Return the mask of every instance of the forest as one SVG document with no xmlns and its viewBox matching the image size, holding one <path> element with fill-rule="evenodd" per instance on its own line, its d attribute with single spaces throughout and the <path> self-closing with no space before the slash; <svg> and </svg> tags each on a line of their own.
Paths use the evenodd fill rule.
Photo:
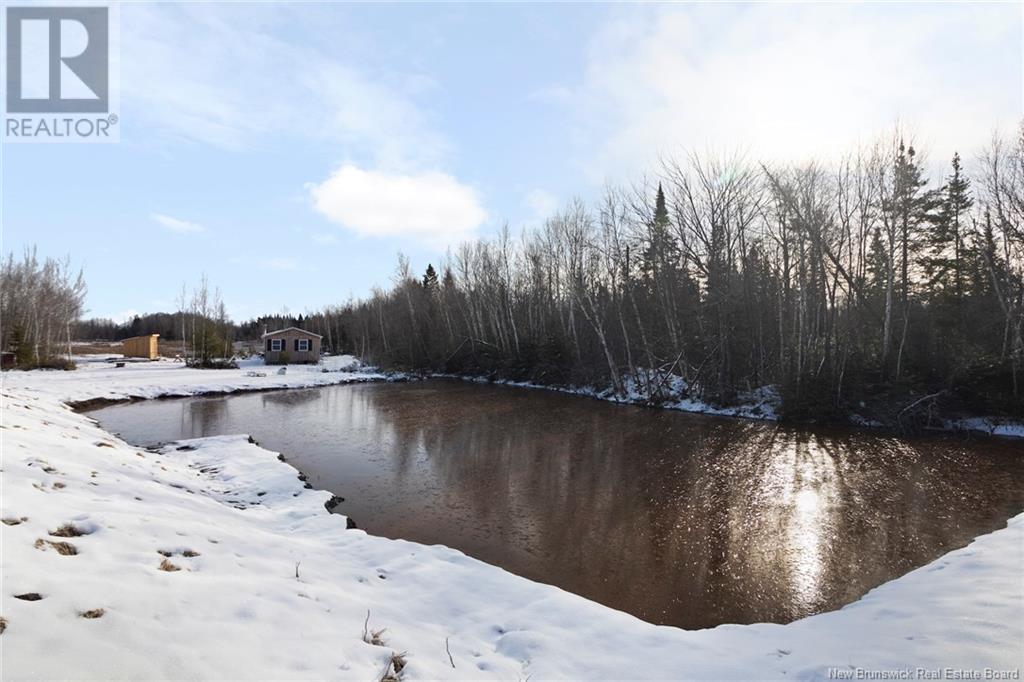
<svg viewBox="0 0 1024 682">
<path fill-rule="evenodd" d="M 330 308 L 306 321 L 340 346 L 384 367 L 626 391 L 628 381 L 653 402 L 664 400 L 665 374 L 682 376 L 689 397 L 725 406 L 756 387 L 776 386 L 788 417 L 826 419 L 857 413 L 883 423 L 927 423 L 939 413 L 1021 414 L 1024 301 L 1024 126 L 1012 140 L 994 138 L 968 172 L 956 154 L 939 181 L 928 179 L 922 154 L 899 134 L 830 163 L 772 166 L 734 157 L 687 156 L 663 161 L 655 174 L 626 188 L 609 186 L 593 206 L 576 199 L 540 227 L 515 238 L 507 228 L 494 238 L 463 244 L 418 277 L 402 255 L 391 287 L 358 302 Z"/>
<path fill-rule="evenodd" d="M 232 324 L 216 289 L 211 293 L 205 279 L 190 295 L 182 289 L 178 312 L 138 316 L 126 324 L 91 319 L 77 324 L 75 338 L 116 339 L 148 332 L 190 341 L 198 365 L 221 366 L 217 358 L 231 354 L 231 340 L 256 340 L 264 330 L 296 325 L 324 335 L 324 348 L 353 354 L 384 368 L 598 389 L 621 395 L 631 390 L 654 404 L 684 397 L 724 406 L 744 401 L 745 394 L 769 386 L 780 395 L 784 417 L 844 421 L 853 413 L 867 420 L 904 427 L 926 425 L 944 415 L 1024 415 L 1024 124 L 1011 139 L 997 136 L 966 165 L 957 153 L 945 164 L 928 164 L 919 150 L 898 132 L 829 163 L 768 165 L 737 156 L 688 155 L 664 159 L 654 173 L 628 186 L 608 186 L 592 205 L 575 198 L 540 226 L 515 235 L 509 230 L 449 249 L 442 261 L 418 275 L 402 254 L 388 289 L 376 288 L 369 297 L 298 316 L 283 313 Z M 62 321 L 30 329 L 24 323 L 11 331 L 53 338 Z M 15 263 L 7 262 L 4 277 L 18 278 Z M 944 167 L 934 180 L 926 170 Z"/>
<path fill-rule="evenodd" d="M 82 271 L 73 269 L 69 258 L 40 260 L 35 249 L 28 249 L 19 260 L 10 253 L 0 265 L 0 348 L 13 353 L 13 363 L 23 367 L 41 367 L 64 368 L 70 366 L 71 346 L 74 325 L 83 312 L 87 288 Z"/>
</svg>

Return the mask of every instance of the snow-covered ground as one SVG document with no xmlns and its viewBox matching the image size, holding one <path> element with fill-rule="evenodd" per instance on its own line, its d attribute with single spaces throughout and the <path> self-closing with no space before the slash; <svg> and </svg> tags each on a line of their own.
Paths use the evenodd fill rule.
<svg viewBox="0 0 1024 682">
<path fill-rule="evenodd" d="M 623 393 L 616 392 L 613 387 L 598 388 L 591 386 L 564 386 L 515 381 L 477 376 L 468 376 L 438 373 L 431 376 L 447 378 L 455 378 L 476 383 L 488 383 L 525 388 L 548 390 L 623 404 L 652 404 L 651 393 L 657 393 L 661 397 L 653 403 L 660 408 L 715 415 L 774 421 L 778 419 L 778 410 L 781 400 L 774 386 L 764 386 L 737 396 L 737 404 L 729 406 L 717 406 L 689 396 L 690 391 L 685 379 L 678 375 L 649 371 L 645 377 L 645 385 L 652 388 L 645 388 L 631 375 L 622 376 Z"/>
<path fill-rule="evenodd" d="M 976 417 L 947 422 L 946 428 L 955 431 L 973 431 L 998 436 L 1007 437 L 1024 438 L 1024 423 L 988 417 Z"/>
<path fill-rule="evenodd" d="M 100 399 L 111 400 L 135 399 L 316 386 L 365 381 L 384 380 L 395 377 L 363 368 L 352 355 L 326 357 L 321 365 L 266 366 L 259 357 L 241 361 L 238 369 L 210 370 L 190 368 L 183 363 L 165 359 L 154 361 L 126 361 L 122 368 L 106 359 L 97 361 L 95 355 L 76 358 L 78 369 L 71 371 L 11 371 L 3 374 L 4 386 L 56 397 L 63 401 L 74 403 Z"/>
<path fill-rule="evenodd" d="M 654 386 L 660 397 L 655 401 L 651 401 L 651 390 L 642 386 L 633 376 L 622 376 L 623 393 L 616 392 L 612 387 L 574 386 L 551 385 L 474 376 L 447 374 L 435 374 L 431 376 L 460 379 L 476 383 L 490 383 L 525 388 L 548 390 L 623 404 L 655 405 L 660 408 L 713 415 L 772 421 L 778 420 L 782 401 L 777 388 L 772 385 L 762 386 L 738 395 L 734 405 L 719 406 L 691 397 L 688 384 L 682 376 L 649 371 L 644 382 L 647 387 Z M 971 431 L 999 437 L 1024 438 L 1024 423 L 996 417 L 975 417 L 943 421 L 942 430 L 956 432 Z M 850 412 L 848 420 L 851 425 L 867 428 L 885 428 L 883 422 Z"/>
<path fill-rule="evenodd" d="M 922 677 L 916 670 L 1018 670 L 1024 658 L 1024 513 L 1007 526 L 881 587 L 843 609 L 783 625 L 724 626 L 697 632 L 655 626 L 552 587 L 528 581 L 449 549 L 369 536 L 324 509 L 329 493 L 304 488 L 293 468 L 240 435 L 183 441 L 152 453 L 124 443 L 60 402 L 119 396 L 148 396 L 332 383 L 351 373 L 292 372 L 260 378 L 245 377 L 246 371 L 198 371 L 152 363 L 66 372 L 5 372 L 3 378 L 0 548 L 2 552 L 0 675 L 3 679 L 300 679 L 385 680 L 399 662 L 401 679 L 852 679 L 875 672 Z"/>
</svg>

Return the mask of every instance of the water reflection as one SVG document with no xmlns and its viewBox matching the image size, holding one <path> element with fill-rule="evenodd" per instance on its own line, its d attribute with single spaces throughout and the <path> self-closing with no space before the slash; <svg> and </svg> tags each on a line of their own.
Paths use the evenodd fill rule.
<svg viewBox="0 0 1024 682">
<path fill-rule="evenodd" d="M 521 575 L 548 582 L 656 622 L 696 628 L 728 622 L 785 621 L 846 604 L 872 587 L 1002 524 L 1024 506 L 1024 461 L 1016 444 L 994 440 L 978 444 L 945 438 L 909 441 L 845 430 L 795 428 L 612 405 L 544 392 L 435 381 L 408 385 L 367 385 L 116 406 L 92 414 L 105 425 L 140 443 L 205 434 L 247 432 L 269 448 L 282 450 L 314 483 L 347 498 L 339 509 L 372 533 L 452 546 Z"/>
</svg>

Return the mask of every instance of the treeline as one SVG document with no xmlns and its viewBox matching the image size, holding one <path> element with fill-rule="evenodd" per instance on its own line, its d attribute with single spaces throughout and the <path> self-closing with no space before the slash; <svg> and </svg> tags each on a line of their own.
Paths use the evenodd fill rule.
<svg viewBox="0 0 1024 682">
<path fill-rule="evenodd" d="M 135 314 L 130 320 L 120 323 L 107 318 L 92 318 L 75 322 L 73 335 L 76 340 L 111 341 L 118 341 L 137 336 L 159 334 L 163 340 L 178 341 L 182 340 L 181 313 L 160 313 Z"/>
<path fill-rule="evenodd" d="M 68 258 L 58 260 L 51 258 L 40 261 L 34 248 L 25 251 L 20 260 L 9 254 L 0 267 L 0 349 L 13 352 L 16 365 L 23 368 L 42 367 L 66 368 L 71 365 L 72 326 L 82 313 L 86 289 L 82 272 L 73 269 Z"/>
<path fill-rule="evenodd" d="M 736 401 L 744 391 L 767 385 L 778 386 L 787 415 L 821 417 L 855 410 L 885 420 L 928 420 L 935 409 L 1021 414 L 1024 321 L 1024 127 L 1013 141 L 996 139 L 981 155 L 972 178 L 955 155 L 943 179 L 930 183 L 919 151 L 898 136 L 829 165 L 772 166 L 695 156 L 663 163 L 654 177 L 628 189 L 609 188 L 593 207 L 578 201 L 515 240 L 506 228 L 497 238 L 461 245 L 443 264 L 417 278 L 402 257 L 392 287 L 365 300 L 324 311 L 323 324 L 359 355 L 386 366 L 563 384 L 605 386 L 622 394 L 632 385 L 655 401 L 662 399 L 665 373 L 684 377 L 690 397 L 721 404 Z"/>
<path fill-rule="evenodd" d="M 159 334 L 163 341 L 182 341 L 183 360 L 189 365 L 210 368 L 230 366 L 233 358 L 233 341 L 238 338 L 239 326 L 231 321 L 219 289 L 210 287 L 207 277 L 203 275 L 198 284 L 191 289 L 183 285 L 177 297 L 177 313 L 160 312 L 134 316 L 122 324 L 106 318 L 97 318 L 74 321 L 72 337 L 80 341 L 118 341 L 141 335 Z"/>
</svg>

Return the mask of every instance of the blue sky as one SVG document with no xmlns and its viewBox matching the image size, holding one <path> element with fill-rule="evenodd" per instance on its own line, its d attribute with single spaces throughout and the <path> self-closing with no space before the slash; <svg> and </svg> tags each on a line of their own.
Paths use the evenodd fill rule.
<svg viewBox="0 0 1024 682">
<path fill-rule="evenodd" d="M 630 182 L 652 168 L 659 155 L 695 150 L 744 151 L 753 158 L 799 160 L 868 142 L 901 121 L 940 168 L 956 148 L 969 160 L 997 129 L 1010 130 L 1022 113 L 1022 4 L 711 5 L 533 4 L 468 5 L 452 4 L 223 4 L 125 4 L 119 8 L 121 141 L 114 144 L 19 144 L 3 146 L 3 248 L 11 252 L 36 243 L 42 255 L 69 255 L 87 271 L 89 315 L 122 318 L 130 313 L 173 309 L 179 287 L 207 273 L 237 320 L 284 309 L 304 312 L 388 285 L 399 250 L 409 256 L 417 272 L 442 258 L 445 244 L 496 232 L 505 221 L 518 232 L 576 195 L 591 200 L 606 182 Z"/>
</svg>

